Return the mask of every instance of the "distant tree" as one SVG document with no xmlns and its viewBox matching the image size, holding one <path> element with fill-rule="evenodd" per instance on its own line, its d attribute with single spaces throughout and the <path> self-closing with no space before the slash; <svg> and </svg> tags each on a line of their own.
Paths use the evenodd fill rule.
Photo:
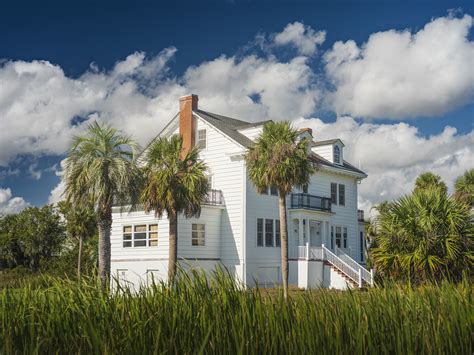
<svg viewBox="0 0 474 355">
<path fill-rule="evenodd" d="M 21 247 L 25 256 L 28 261 L 28 266 L 34 271 L 39 271 L 41 260 L 50 259 L 61 252 L 65 238 L 64 226 L 57 210 L 51 205 L 47 205 L 42 207 L 29 207 L 17 215 L 17 224 L 14 230 L 17 237 L 21 243 Z"/>
<path fill-rule="evenodd" d="M 95 207 L 99 236 L 99 276 L 104 288 L 110 280 L 110 265 L 111 251 L 110 239 L 112 219 L 112 208 L 114 204 L 118 206 L 134 205 L 140 193 L 141 174 L 134 160 L 137 145 L 133 140 L 112 127 L 95 122 L 89 126 L 85 135 L 75 137 L 67 158 L 64 175 L 66 200 L 72 203 L 86 206 L 91 200 Z"/>
<path fill-rule="evenodd" d="M 289 122 L 270 122 L 264 125 L 262 133 L 257 140 L 255 144 L 248 149 L 245 158 L 248 168 L 249 177 L 259 193 L 271 186 L 276 186 L 279 193 L 280 232 L 281 238 L 281 253 L 282 275 L 285 299 L 288 294 L 288 239 L 286 197 L 294 187 L 303 187 L 309 183 L 310 177 L 314 170 L 308 158 L 308 149 L 309 141 L 305 139 L 299 140 L 299 132 L 293 128 Z"/>
<path fill-rule="evenodd" d="M 11 268 L 17 266 L 24 265 L 25 263 L 26 257 L 23 251 L 21 237 L 22 237 L 21 226 L 19 223 L 19 219 L 18 214 L 9 214 L 11 215 L 6 215 L 0 218 L 0 267 L 6 267 Z"/>
<path fill-rule="evenodd" d="M 460 201 L 474 208 L 474 168 L 469 170 L 465 171 L 466 172 L 455 181 L 455 197 Z"/>
<path fill-rule="evenodd" d="M 415 182 L 415 186 L 414 190 L 416 191 L 422 189 L 434 188 L 438 189 L 445 194 L 447 193 L 447 187 L 445 183 L 443 182 L 441 177 L 430 172 L 426 172 L 421 174 L 417 177 L 417 178 Z"/>
<path fill-rule="evenodd" d="M 78 243 L 77 274 L 79 280 L 81 277 L 81 270 L 83 246 L 84 240 L 88 239 L 95 235 L 97 228 L 96 217 L 94 212 L 93 205 L 86 206 L 84 207 L 80 205 L 74 205 L 70 202 L 66 201 L 61 201 L 58 205 L 59 209 L 65 220 L 65 224 L 67 235 Z"/>
<path fill-rule="evenodd" d="M 169 284 L 173 284 L 175 279 L 177 265 L 178 223 L 178 214 L 181 213 L 187 218 L 200 216 L 201 206 L 208 193 L 208 181 L 205 173 L 207 169 L 205 163 L 199 160 L 199 150 L 195 147 L 187 152 L 183 152 L 183 144 L 181 136 L 175 135 L 168 139 L 160 137 L 150 145 L 144 155 L 144 173 L 145 179 L 144 188 L 141 195 L 141 202 L 144 206 L 146 213 L 154 211 L 156 216 L 161 217 L 166 212 L 169 222 L 169 245 L 168 278 Z"/>
<path fill-rule="evenodd" d="M 379 274 L 402 279 L 421 280 L 428 280 L 439 279 L 444 277 L 459 278 L 463 270 L 472 271 L 474 258 L 473 253 L 473 228 L 472 217 L 469 207 L 444 193 L 443 189 L 435 188 L 418 188 L 412 194 L 378 208 L 379 215 L 375 219 L 375 247 L 370 250 L 371 259 L 375 265 Z"/>
</svg>

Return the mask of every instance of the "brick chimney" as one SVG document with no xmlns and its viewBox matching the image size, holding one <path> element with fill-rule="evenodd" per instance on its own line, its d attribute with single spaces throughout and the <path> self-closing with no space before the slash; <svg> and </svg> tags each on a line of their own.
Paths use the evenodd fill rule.
<svg viewBox="0 0 474 355">
<path fill-rule="evenodd" d="M 193 94 L 180 97 L 179 101 L 180 105 L 179 122 L 179 132 L 182 137 L 183 141 L 183 154 L 185 154 L 194 146 L 195 134 L 195 127 L 192 110 L 198 110 L 198 96 Z"/>
</svg>

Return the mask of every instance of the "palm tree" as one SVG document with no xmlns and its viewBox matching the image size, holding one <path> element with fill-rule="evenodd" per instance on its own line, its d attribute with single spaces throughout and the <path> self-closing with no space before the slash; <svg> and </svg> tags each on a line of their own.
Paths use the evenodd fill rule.
<svg viewBox="0 0 474 355">
<path fill-rule="evenodd" d="M 59 209 L 66 221 L 65 223 L 67 234 L 78 241 L 77 277 L 80 281 L 81 275 L 82 253 L 84 240 L 93 236 L 96 232 L 97 225 L 95 216 L 93 206 L 84 207 L 80 205 L 74 205 L 70 202 L 66 201 L 60 201 L 58 204 Z"/>
<path fill-rule="evenodd" d="M 379 214 L 376 218 L 375 247 L 371 251 L 371 258 L 380 274 L 401 279 L 406 278 L 413 280 L 439 279 L 447 276 L 458 279 L 464 270 L 472 270 L 474 260 L 472 239 L 473 229 L 469 207 L 444 193 L 440 188 L 417 189 L 412 195 L 405 196 L 378 209 Z"/>
<path fill-rule="evenodd" d="M 427 172 L 420 174 L 417 178 L 415 182 L 415 190 L 425 189 L 430 188 L 438 188 L 439 190 L 445 194 L 447 193 L 447 188 L 446 184 L 442 181 L 441 177 L 430 172 Z"/>
<path fill-rule="evenodd" d="M 140 190 L 140 172 L 135 163 L 134 158 L 137 146 L 133 140 L 119 131 L 107 125 L 95 122 L 88 126 L 88 131 L 82 136 L 75 136 L 66 161 L 64 175 L 66 200 L 77 206 L 86 206 L 92 201 L 95 208 L 99 234 L 99 244 L 98 248 L 99 260 L 99 276 L 103 287 L 106 287 L 110 279 L 110 239 L 112 219 L 112 205 L 124 206 L 130 203 L 133 207 Z"/>
<path fill-rule="evenodd" d="M 455 197 L 459 200 L 463 202 L 472 207 L 474 207 L 474 168 L 469 170 L 465 171 L 466 172 L 455 181 Z"/>
<path fill-rule="evenodd" d="M 308 149 L 309 141 L 306 139 L 298 140 L 299 135 L 298 131 L 292 128 L 289 122 L 270 122 L 264 125 L 262 134 L 259 137 L 254 145 L 248 149 L 245 159 L 248 167 L 249 177 L 252 182 L 255 186 L 258 192 L 262 192 L 270 186 L 276 186 L 279 193 L 279 210 L 280 218 L 281 252 L 282 275 L 284 290 L 284 296 L 287 297 L 288 291 L 288 238 L 287 221 L 286 198 L 287 194 L 291 192 L 294 187 L 302 187 L 309 183 L 310 177 L 314 170 L 312 165 L 308 158 Z"/>
<path fill-rule="evenodd" d="M 186 218 L 199 217 L 201 210 L 201 205 L 208 193 L 208 180 L 206 174 L 207 167 L 204 162 L 199 160 L 199 150 L 195 147 L 187 151 L 183 151 L 183 142 L 181 136 L 175 135 L 169 139 L 160 138 L 153 142 L 144 153 L 144 173 L 145 181 L 140 200 L 146 212 L 154 211 L 156 216 L 160 219 L 166 211 L 169 222 L 169 246 L 168 281 L 170 285 L 174 283 L 177 265 L 178 221 L 178 214 L 182 213 Z"/>
</svg>

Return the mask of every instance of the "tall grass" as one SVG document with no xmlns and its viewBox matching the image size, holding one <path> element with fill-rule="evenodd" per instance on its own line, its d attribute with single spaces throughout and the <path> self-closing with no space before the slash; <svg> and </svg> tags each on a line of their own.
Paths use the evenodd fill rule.
<svg viewBox="0 0 474 355">
<path fill-rule="evenodd" d="M 414 289 L 407 286 L 396 286 L 360 291 L 345 292 L 326 290 L 294 293 L 287 302 L 279 291 L 270 293 L 263 290 L 242 291 L 224 273 L 219 273 L 207 280 L 202 274 L 181 278 L 173 290 L 160 284 L 134 293 L 125 289 L 110 294 L 102 293 L 99 283 L 89 280 L 79 283 L 67 280 L 45 279 L 43 286 L 25 284 L 20 288 L 8 288 L 0 291 L 0 354 L 73 353 L 89 354 L 206 353 L 222 354 L 235 353 L 255 354 L 308 353 L 400 353 L 407 354 L 432 353 L 473 354 L 473 290 L 467 283 L 456 285 L 446 283 Z"/>
</svg>

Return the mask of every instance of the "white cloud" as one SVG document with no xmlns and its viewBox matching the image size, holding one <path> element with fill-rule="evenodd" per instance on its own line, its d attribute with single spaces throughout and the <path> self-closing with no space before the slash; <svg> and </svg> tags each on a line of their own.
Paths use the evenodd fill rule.
<svg viewBox="0 0 474 355">
<path fill-rule="evenodd" d="M 56 204 L 61 201 L 65 199 L 64 198 L 63 194 L 65 189 L 65 185 L 62 179 L 63 171 L 65 167 L 66 159 L 63 159 L 60 163 L 60 169 L 56 169 L 57 165 L 54 165 L 55 173 L 56 176 L 60 177 L 60 181 L 59 182 L 53 189 L 50 193 L 49 197 L 48 198 L 48 204 Z"/>
<path fill-rule="evenodd" d="M 344 150 L 344 159 L 356 166 L 360 166 L 369 175 L 359 186 L 359 205 L 368 212 L 373 205 L 385 200 L 391 200 L 399 197 L 411 191 L 417 176 L 422 172 L 431 171 L 441 176 L 452 192 L 455 179 L 468 169 L 474 167 L 474 130 L 466 134 L 457 134 L 456 129 L 448 126 L 439 134 L 427 137 L 422 136 L 417 128 L 406 123 L 386 124 L 359 123 L 351 117 L 341 117 L 332 123 L 325 123 L 318 119 L 300 119 L 294 122 L 296 126 L 313 128 L 313 134 L 316 140 L 322 140 L 338 137 L 342 139 L 346 146 Z"/>
<path fill-rule="evenodd" d="M 22 154 L 40 155 L 45 154 L 61 155 L 65 153 L 73 136 L 79 133 L 94 119 L 110 123 L 135 137 L 142 144 L 147 143 L 178 110 L 178 97 L 188 93 L 198 93 L 201 98 L 201 106 L 206 109 L 242 116 L 252 121 L 272 117 L 289 119 L 309 114 L 314 111 L 318 93 L 313 82 L 314 74 L 304 57 L 296 57 L 288 62 L 280 62 L 275 57 L 265 58 L 250 55 L 240 59 L 223 56 L 189 68 L 180 79 L 170 74 L 167 64 L 176 52 L 176 48 L 167 48 L 156 56 L 148 59 L 139 51 L 118 62 L 110 71 L 99 71 L 94 63 L 91 69 L 78 78 L 68 77 L 59 66 L 43 61 L 8 61 L 0 65 L 0 166 L 7 166 L 12 159 Z M 29 172 L 35 179 L 40 176 L 32 165 Z M 260 101 L 254 102 L 250 95 L 259 95 Z"/>
<path fill-rule="evenodd" d="M 356 117 L 403 118 L 440 115 L 473 101 L 474 97 L 474 42 L 469 40 L 469 32 L 473 23 L 472 16 L 466 15 L 458 19 L 450 15 L 432 20 L 422 29 L 413 34 L 410 30 L 398 31 L 393 30 L 372 34 L 366 43 L 359 47 L 354 41 L 336 42 L 331 50 L 325 54 L 327 78 L 335 85 L 335 90 L 328 99 L 338 114 L 349 114 Z"/>
<path fill-rule="evenodd" d="M 17 213 L 24 209 L 30 205 L 21 197 L 12 197 L 11 189 L 9 188 L 3 189 L 5 188 L 0 188 L 0 216 L 4 215 L 9 214 Z"/>
<path fill-rule="evenodd" d="M 37 163 L 34 163 L 30 165 L 28 169 L 28 173 L 31 179 L 37 180 L 41 179 L 42 174 L 42 170 L 39 170 L 37 169 L 38 165 Z"/>
<path fill-rule="evenodd" d="M 320 46 L 326 39 L 326 31 L 316 31 L 300 22 L 295 22 L 287 25 L 282 32 L 278 33 L 274 36 L 274 43 L 279 46 L 290 45 L 295 47 L 300 55 L 310 56 L 316 53 L 318 44 Z"/>
</svg>

